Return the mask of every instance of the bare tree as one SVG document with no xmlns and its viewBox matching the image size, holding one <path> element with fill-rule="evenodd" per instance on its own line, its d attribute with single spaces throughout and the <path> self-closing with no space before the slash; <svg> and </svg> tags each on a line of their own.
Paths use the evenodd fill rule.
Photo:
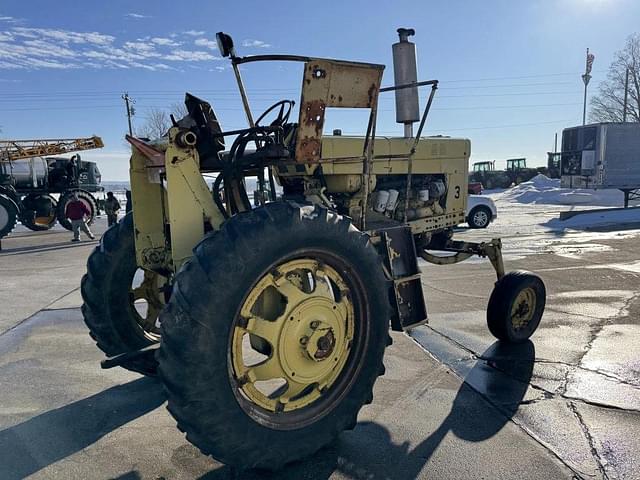
<svg viewBox="0 0 640 480">
<path fill-rule="evenodd" d="M 607 79 L 599 85 L 599 93 L 592 97 L 590 117 L 593 122 L 621 122 L 623 118 L 623 113 L 626 73 L 629 68 L 629 82 L 627 112 L 627 121 L 640 122 L 640 34 L 635 34 L 628 37 L 624 48 L 616 53 L 607 75 Z"/>
<path fill-rule="evenodd" d="M 176 120 L 178 120 L 182 118 L 188 114 L 188 112 L 185 104 L 180 102 L 177 102 L 172 104 L 170 109 Z"/>
<path fill-rule="evenodd" d="M 144 137 L 152 139 L 161 137 L 166 134 L 171 125 L 170 118 L 166 111 L 156 108 L 150 108 L 147 113 L 145 123 L 140 127 L 136 128 L 136 135 L 139 137 Z"/>
<path fill-rule="evenodd" d="M 167 110 L 155 108 L 150 108 L 147 113 L 145 123 L 140 127 L 136 129 L 136 135 L 140 137 L 152 138 L 159 138 L 166 134 L 172 124 L 170 115 L 173 115 L 177 121 L 188 114 L 185 104 L 175 103 Z"/>
</svg>

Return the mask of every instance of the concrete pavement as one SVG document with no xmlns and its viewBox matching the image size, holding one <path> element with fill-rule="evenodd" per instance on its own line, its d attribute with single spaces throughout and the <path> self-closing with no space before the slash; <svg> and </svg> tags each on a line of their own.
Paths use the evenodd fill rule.
<svg viewBox="0 0 640 480">
<path fill-rule="evenodd" d="M 120 369 L 99 370 L 101 355 L 88 335 L 80 315 L 77 289 L 92 243 L 66 247 L 68 231 L 5 238 L 0 258 L 2 316 L 0 334 L 0 478 L 236 479 L 241 478 L 325 479 L 494 478 L 636 478 L 638 462 L 637 359 L 637 274 L 611 265 L 630 262 L 634 249 L 633 236 L 610 240 L 611 250 L 580 259 L 537 253 L 510 262 L 509 266 L 541 271 L 550 294 L 547 312 L 533 342 L 514 350 L 493 341 L 484 324 L 484 309 L 493 281 L 490 266 L 475 261 L 450 267 L 425 267 L 424 281 L 432 323 L 413 332 L 414 339 L 396 333 L 385 359 L 388 373 L 377 382 L 373 404 L 362 410 L 357 427 L 311 458 L 274 474 L 235 471 L 202 455 L 187 442 L 164 407 L 164 396 L 159 383 Z M 462 237 L 487 236 L 488 232 L 461 232 Z M 33 266 L 45 266 L 34 276 Z"/>
<path fill-rule="evenodd" d="M 508 221 L 484 231 L 459 231 L 457 237 L 477 240 L 499 234 L 503 239 L 508 270 L 527 269 L 540 274 L 547 286 L 547 308 L 541 324 L 530 345 L 533 364 L 495 351 L 494 340 L 486 328 L 485 312 L 477 308 L 485 305 L 491 290 L 494 273 L 487 262 L 464 263 L 445 269 L 430 265 L 423 268 L 423 281 L 431 316 L 430 326 L 415 329 L 412 336 L 438 359 L 451 368 L 472 388 L 507 416 L 513 413 L 513 421 L 560 458 L 580 476 L 586 478 L 640 478 L 640 360 L 638 347 L 640 340 L 640 252 L 637 248 L 640 231 L 637 226 L 599 228 L 587 231 L 545 232 L 539 228 L 527 233 L 525 239 Z M 522 400 L 517 406 L 503 396 L 512 389 L 524 389 Z M 492 382 L 499 377 L 498 389 Z M 526 242 L 528 251 L 521 249 Z"/>
</svg>

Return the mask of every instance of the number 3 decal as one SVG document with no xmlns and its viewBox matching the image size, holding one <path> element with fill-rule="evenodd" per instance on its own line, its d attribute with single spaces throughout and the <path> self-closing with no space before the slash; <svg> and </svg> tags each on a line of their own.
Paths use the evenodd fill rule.
<svg viewBox="0 0 640 480">
<path fill-rule="evenodd" d="M 455 186 L 454 188 L 455 192 L 454 198 L 458 199 L 459 197 L 460 199 L 460 188 L 459 186 Z"/>
</svg>

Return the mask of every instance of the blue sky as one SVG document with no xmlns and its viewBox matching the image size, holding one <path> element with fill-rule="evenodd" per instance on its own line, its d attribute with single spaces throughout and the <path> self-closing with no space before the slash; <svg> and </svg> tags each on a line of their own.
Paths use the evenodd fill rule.
<svg viewBox="0 0 640 480">
<path fill-rule="evenodd" d="M 438 78 L 441 82 L 425 133 L 466 137 L 472 140 L 472 160 L 498 160 L 525 155 L 531 164 L 542 164 L 553 145 L 554 133 L 582 121 L 582 74 L 587 46 L 596 56 L 590 92 L 595 92 L 616 50 L 621 49 L 627 36 L 639 30 L 640 4 L 637 0 L 554 0 L 348 1 L 208 2 L 124 1 L 93 2 L 28 0 L 3 0 L 0 4 L 0 121 L 2 138 L 76 137 L 97 134 L 105 139 L 106 149 L 85 154 L 83 158 L 97 160 L 106 180 L 122 180 L 128 177 L 128 154 L 123 138 L 127 126 L 121 95 L 125 90 L 136 100 L 134 124 L 143 124 L 150 107 L 163 108 L 182 101 L 185 90 L 210 100 L 225 130 L 246 126 L 229 63 L 220 58 L 214 43 L 215 32 L 222 30 L 234 36 L 238 54 L 287 53 L 383 63 L 388 66 L 382 84 L 392 84 L 391 45 L 397 40 L 396 27 L 415 27 L 420 79 Z M 286 98 L 298 100 L 302 69 L 294 64 L 248 65 L 243 72 L 254 112 L 258 113 L 275 101 Z M 365 116 L 347 110 L 327 118 L 326 131 L 339 127 L 345 132 L 361 134 L 366 127 Z M 377 130 L 384 134 L 401 134 L 401 125 L 395 124 L 392 94 L 382 94 Z"/>
</svg>

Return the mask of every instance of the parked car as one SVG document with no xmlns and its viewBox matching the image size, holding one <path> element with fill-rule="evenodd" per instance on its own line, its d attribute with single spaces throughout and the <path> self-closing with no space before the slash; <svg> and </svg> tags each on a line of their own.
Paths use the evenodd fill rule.
<svg viewBox="0 0 640 480">
<path fill-rule="evenodd" d="M 478 194 L 476 195 L 482 194 L 483 188 L 482 183 L 480 182 L 469 182 L 468 185 L 468 193 L 471 194 Z"/>
<path fill-rule="evenodd" d="M 491 222 L 497 218 L 497 209 L 492 199 L 486 196 L 478 195 L 469 195 L 467 204 L 466 217 L 467 222 L 470 228 L 487 228 Z"/>
</svg>

